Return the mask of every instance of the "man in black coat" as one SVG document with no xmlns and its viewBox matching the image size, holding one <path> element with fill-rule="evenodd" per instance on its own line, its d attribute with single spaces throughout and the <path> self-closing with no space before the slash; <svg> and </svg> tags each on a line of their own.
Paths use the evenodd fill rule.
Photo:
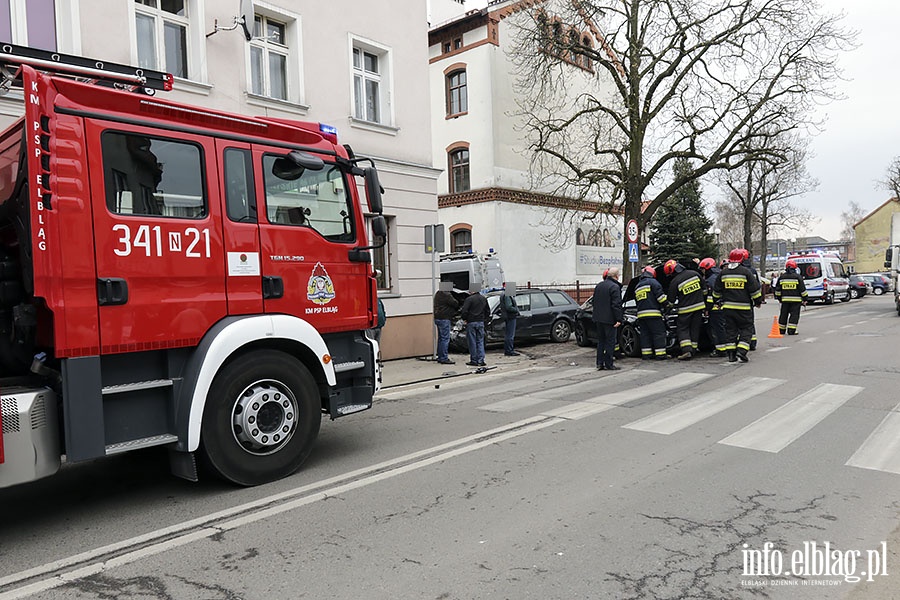
<svg viewBox="0 0 900 600">
<path fill-rule="evenodd" d="M 594 291 L 592 303 L 593 317 L 597 327 L 598 335 L 597 358 L 597 370 L 617 370 L 620 368 L 614 365 L 614 352 L 617 336 L 617 329 L 623 322 L 623 311 L 621 297 L 621 285 L 618 280 L 619 272 L 618 267 L 611 267 L 608 271 L 604 280 L 597 284 Z"/>
<path fill-rule="evenodd" d="M 490 311 L 487 299 L 481 294 L 478 285 L 470 285 L 469 295 L 464 301 L 460 310 L 462 319 L 467 323 L 467 339 L 470 355 L 470 361 L 465 364 L 469 366 L 485 366 L 485 325 L 490 319 Z"/>
</svg>

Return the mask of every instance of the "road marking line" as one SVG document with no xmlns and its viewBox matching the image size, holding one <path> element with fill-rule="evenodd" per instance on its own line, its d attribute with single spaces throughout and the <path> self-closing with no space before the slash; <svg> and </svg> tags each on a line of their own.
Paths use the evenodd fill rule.
<svg viewBox="0 0 900 600">
<path fill-rule="evenodd" d="M 547 402 L 547 398 L 542 398 L 530 395 L 526 395 L 508 399 L 483 406 L 477 408 L 481 410 L 492 412 L 511 412 L 518 409 L 530 407 Z"/>
<path fill-rule="evenodd" d="M 857 324 L 847 324 L 849 325 L 844 325 L 838 328 L 841 329 L 846 329 L 852 327 L 853 327 Z"/>
<path fill-rule="evenodd" d="M 552 367 L 533 367 L 535 368 L 516 369 L 508 371 L 498 370 L 482 374 L 477 374 L 477 379 L 472 371 L 459 373 L 455 375 L 444 377 L 438 377 L 432 380 L 407 384 L 379 392 L 375 398 L 388 398 L 399 395 L 420 395 L 428 392 L 435 385 L 439 385 L 443 388 L 453 388 L 484 384 L 485 381 L 492 381 L 499 380 L 505 377 L 519 376 L 523 373 L 528 374 L 538 373 L 544 371 L 550 371 Z"/>
<path fill-rule="evenodd" d="M 583 368 L 564 368 L 553 373 L 543 373 L 544 370 L 534 372 L 539 378 L 523 380 L 523 375 L 516 375 L 514 381 L 497 382 L 487 386 L 481 387 L 471 380 L 467 383 L 475 383 L 476 387 L 472 389 L 453 390 L 449 396 L 445 390 L 430 389 L 422 391 L 418 396 L 427 395 L 432 397 L 418 401 L 423 404 L 441 406 L 461 402 L 474 396 L 485 397 L 507 391 L 513 391 L 535 386 L 541 383 L 583 375 L 589 372 Z"/>
<path fill-rule="evenodd" d="M 15 600 L 58 587 L 181 546 L 331 497 L 465 454 L 513 438 L 538 431 L 565 422 L 561 419 L 533 417 L 416 452 L 328 479 L 313 483 L 161 529 L 0 578 L 0 588 L 40 577 L 46 578 L 0 593 L 0 600 Z M 53 573 L 70 567 L 74 569 L 58 574 Z"/>
<path fill-rule="evenodd" d="M 900 411 L 900 404 L 887 415 L 845 464 L 854 467 L 900 474 Z"/>
<path fill-rule="evenodd" d="M 717 442 L 721 444 L 774 453 L 777 453 L 813 428 L 847 401 L 862 391 L 862 387 L 824 383 L 819 385 L 733 434 Z"/>
<path fill-rule="evenodd" d="M 809 337 L 800 340 L 800 343 L 812 343 L 818 340 L 818 338 L 816 337 Z"/>
<path fill-rule="evenodd" d="M 590 399 L 543 412 L 541 416 L 554 417 L 575 420 L 605 411 L 620 405 L 650 396 L 659 396 L 680 388 L 696 384 L 714 376 L 712 374 L 698 373 L 680 373 L 661 380 L 630 389 L 600 395 Z"/>
<path fill-rule="evenodd" d="M 774 347 L 776 348 L 771 348 L 766 350 L 766 352 L 777 352 L 782 351 L 788 349 L 787 347 Z"/>
<path fill-rule="evenodd" d="M 668 435 L 679 431 L 715 415 L 748 399 L 766 392 L 784 383 L 786 380 L 761 377 L 749 377 L 730 385 L 707 393 L 696 398 L 623 426 L 628 429 Z"/>
</svg>

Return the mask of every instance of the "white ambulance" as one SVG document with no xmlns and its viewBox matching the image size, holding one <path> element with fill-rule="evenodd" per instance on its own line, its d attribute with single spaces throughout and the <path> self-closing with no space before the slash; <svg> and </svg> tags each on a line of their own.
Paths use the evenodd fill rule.
<svg viewBox="0 0 900 600">
<path fill-rule="evenodd" d="M 809 252 L 790 256 L 787 260 L 793 260 L 797 263 L 799 272 L 804 279 L 809 301 L 822 301 L 826 304 L 831 304 L 837 299 L 845 302 L 850 300 L 848 275 L 837 252 Z"/>
</svg>

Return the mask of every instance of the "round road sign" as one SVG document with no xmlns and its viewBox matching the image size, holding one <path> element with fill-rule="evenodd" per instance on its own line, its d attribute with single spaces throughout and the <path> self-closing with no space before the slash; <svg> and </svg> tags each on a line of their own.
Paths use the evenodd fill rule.
<svg viewBox="0 0 900 600">
<path fill-rule="evenodd" d="M 626 228 L 626 232 L 629 242 L 634 243 L 638 242 L 638 237 L 639 231 L 637 222 L 633 219 L 628 221 Z"/>
</svg>

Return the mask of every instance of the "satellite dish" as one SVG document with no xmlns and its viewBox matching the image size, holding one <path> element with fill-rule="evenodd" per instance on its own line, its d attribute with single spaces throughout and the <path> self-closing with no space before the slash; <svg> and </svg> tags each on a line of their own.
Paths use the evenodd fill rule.
<svg viewBox="0 0 900 600">
<path fill-rule="evenodd" d="M 240 5 L 241 22 L 246 40 L 251 41 L 253 37 L 253 33 L 255 20 L 255 9 L 252 0 L 241 0 Z"/>
</svg>

